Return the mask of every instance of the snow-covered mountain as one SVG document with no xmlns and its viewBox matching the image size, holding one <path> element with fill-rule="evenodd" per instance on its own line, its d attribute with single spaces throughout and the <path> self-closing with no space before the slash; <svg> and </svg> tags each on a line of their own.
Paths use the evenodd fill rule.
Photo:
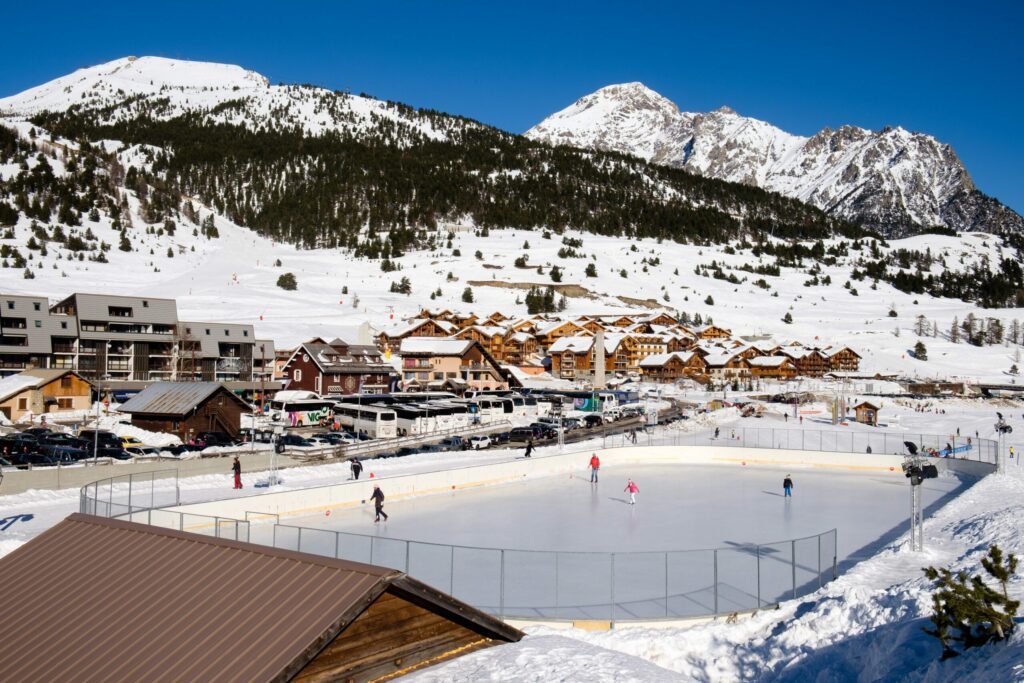
<svg viewBox="0 0 1024 683">
<path fill-rule="evenodd" d="M 200 115 L 205 122 L 244 125 L 255 130 L 271 125 L 280 128 L 296 128 L 312 136 L 329 131 L 358 133 L 376 130 L 381 121 L 391 122 L 431 139 L 446 139 L 446 133 L 424 117 L 414 116 L 411 108 L 365 96 L 353 95 L 310 86 L 274 85 L 263 75 L 232 65 L 144 56 L 122 58 L 96 66 L 81 69 L 15 95 L 0 99 L 0 118 L 25 119 L 42 112 L 95 111 L 100 124 L 130 120 L 142 114 L 165 120 L 186 114 Z"/>
<path fill-rule="evenodd" d="M 552 115 L 525 133 L 528 138 L 554 143 L 631 154 L 656 163 L 688 169 L 706 176 L 763 187 L 810 203 L 836 215 L 870 226 L 890 235 L 908 234 L 924 227 L 940 226 L 963 231 L 1024 231 L 1024 218 L 978 190 L 954 149 L 930 136 L 895 128 L 872 131 L 852 126 L 823 130 L 809 138 L 793 135 L 765 122 L 740 115 L 726 107 L 707 113 L 682 112 L 674 103 L 638 82 L 604 87 Z"/>
</svg>

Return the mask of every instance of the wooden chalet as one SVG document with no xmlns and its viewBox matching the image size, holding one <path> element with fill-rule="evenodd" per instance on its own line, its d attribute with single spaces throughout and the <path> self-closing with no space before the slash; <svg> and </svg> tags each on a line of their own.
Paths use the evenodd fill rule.
<svg viewBox="0 0 1024 683">
<path fill-rule="evenodd" d="M 241 415 L 251 413 L 252 407 L 219 382 L 154 382 L 119 407 L 120 412 L 131 415 L 132 424 L 148 431 L 176 434 L 182 441 L 187 442 L 200 432 L 223 432 L 234 438 L 239 435 L 241 428 Z"/>
<path fill-rule="evenodd" d="M 706 362 L 700 354 L 689 352 L 671 352 L 651 355 L 640 361 L 639 367 L 644 377 L 652 381 L 662 383 L 671 383 L 684 378 L 692 378 L 706 374 L 707 368 Z"/>
<path fill-rule="evenodd" d="M 823 350 L 829 362 L 829 369 L 832 371 L 841 371 L 846 372 L 857 371 L 862 357 L 857 353 L 848 347 L 829 347 Z"/>
<path fill-rule="evenodd" d="M 796 366 L 799 375 L 810 377 L 820 377 L 830 370 L 830 364 L 828 358 L 817 349 L 809 349 L 801 347 L 793 347 L 787 346 L 779 348 L 781 355 L 785 355 L 791 358 Z"/>
<path fill-rule="evenodd" d="M 712 379 L 720 381 L 729 381 L 739 379 L 744 379 L 750 376 L 750 366 L 747 360 L 735 353 L 723 352 L 704 356 L 704 360 L 707 365 L 707 373 Z"/>
<path fill-rule="evenodd" d="M 0 412 L 9 420 L 17 421 L 29 415 L 39 415 L 59 411 L 88 410 L 92 404 L 91 400 L 93 387 L 88 379 L 74 370 L 64 369 L 46 369 L 30 368 L 19 373 L 0 379 Z"/>
<path fill-rule="evenodd" d="M 796 376 L 798 373 L 797 367 L 788 356 L 760 356 L 750 357 L 746 359 L 750 369 L 751 376 L 756 378 L 773 379 L 788 379 Z"/>
<path fill-rule="evenodd" d="M 509 333 L 505 327 L 494 325 L 473 325 L 462 329 L 452 336 L 457 339 L 467 339 L 479 342 L 498 362 L 506 362 L 506 338 Z"/>
<path fill-rule="evenodd" d="M 661 312 L 645 319 L 644 322 L 654 325 L 657 325 L 669 327 L 679 324 L 677 320 L 665 312 Z"/>
<path fill-rule="evenodd" d="M 301 683 L 340 681 L 359 683 L 388 680 L 492 646 L 519 640 L 523 634 L 507 624 L 397 570 L 223 538 L 235 525 L 218 526 L 217 537 L 76 512 L 0 559 L 0 572 L 18 579 L 18 589 L 5 597 L 5 638 L 0 639 L 0 679 L 8 681 L 295 681 Z"/>
<path fill-rule="evenodd" d="M 732 336 L 731 330 L 713 325 L 706 325 L 693 330 L 696 337 L 700 339 L 726 339 Z"/>
<path fill-rule="evenodd" d="M 383 352 L 388 351 L 396 353 L 401 345 L 402 340 L 412 337 L 446 337 L 456 332 L 459 328 L 447 320 L 428 318 L 416 318 L 407 324 L 383 330 L 376 336 L 375 340 L 379 349 Z"/>
<path fill-rule="evenodd" d="M 592 336 L 593 333 L 574 322 L 570 321 L 556 321 L 558 320 L 539 325 L 535 334 L 539 345 L 547 350 L 557 340 L 564 337 L 587 336 Z"/>
<path fill-rule="evenodd" d="M 288 389 L 310 391 L 320 394 L 384 393 L 389 391 L 399 378 L 392 365 L 383 358 L 380 349 L 371 345 L 352 345 L 338 338 L 329 343 L 316 338 L 297 347 L 284 367 L 284 377 L 288 382 Z"/>
</svg>

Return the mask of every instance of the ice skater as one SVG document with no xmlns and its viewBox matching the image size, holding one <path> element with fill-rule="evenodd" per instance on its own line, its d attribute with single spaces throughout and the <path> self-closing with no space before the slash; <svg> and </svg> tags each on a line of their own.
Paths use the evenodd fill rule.
<svg viewBox="0 0 1024 683">
<path fill-rule="evenodd" d="M 388 515 L 383 510 L 383 505 L 385 497 L 378 485 L 374 485 L 374 489 L 371 498 L 374 502 L 375 510 L 375 523 L 379 522 L 382 515 L 384 517 L 385 523 L 388 519 Z"/>
<path fill-rule="evenodd" d="M 527 444 L 525 448 L 525 458 L 530 458 L 534 449 L 533 439 L 530 439 Z"/>
<path fill-rule="evenodd" d="M 639 491 L 637 484 L 630 479 L 627 479 L 627 484 L 623 492 L 628 492 L 630 497 L 630 505 L 635 505 L 636 499 L 636 495 Z"/>
<path fill-rule="evenodd" d="M 720 431 L 718 427 L 716 427 L 714 431 L 714 437 L 716 440 L 719 436 Z"/>
<path fill-rule="evenodd" d="M 597 453 L 592 453 L 592 456 L 589 462 L 589 466 L 591 470 L 591 477 L 590 479 L 591 483 L 598 483 L 598 474 L 600 467 L 600 460 L 596 454 Z"/>
<path fill-rule="evenodd" d="M 358 480 L 362 471 L 363 467 L 360 460 L 356 458 L 353 458 L 350 463 L 351 472 L 353 480 Z"/>
<path fill-rule="evenodd" d="M 792 497 L 793 482 L 790 474 L 787 474 L 783 482 L 784 494 L 785 498 Z"/>
<path fill-rule="evenodd" d="M 232 466 L 232 470 L 234 475 L 234 489 L 242 489 L 243 487 L 241 476 L 241 467 L 240 462 L 238 456 L 235 456 L 233 462 Z"/>
</svg>

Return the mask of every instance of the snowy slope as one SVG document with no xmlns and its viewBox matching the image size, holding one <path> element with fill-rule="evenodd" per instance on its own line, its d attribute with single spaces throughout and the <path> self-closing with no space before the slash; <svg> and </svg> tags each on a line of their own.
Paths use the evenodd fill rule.
<svg viewBox="0 0 1024 683">
<path fill-rule="evenodd" d="M 708 113 L 689 113 L 639 82 L 604 87 L 543 120 L 524 134 L 529 138 L 560 144 L 622 152 L 663 164 L 685 168 L 710 177 L 755 185 L 805 201 L 843 217 L 873 226 L 888 234 L 907 234 L 909 225 L 926 226 L 940 225 L 959 230 L 1024 229 L 1024 218 L 978 192 L 965 167 L 951 147 L 927 135 L 894 128 L 872 131 L 851 126 L 823 130 L 809 138 L 792 135 L 758 119 L 741 116 L 727 107 Z"/>
<path fill-rule="evenodd" d="M 255 129 L 272 123 L 281 127 L 296 127 L 313 136 L 329 131 L 364 132 L 376 130 L 378 120 L 391 121 L 428 138 L 439 139 L 445 137 L 444 131 L 435 129 L 430 121 L 412 114 L 412 110 L 379 100 L 310 86 L 272 85 L 266 77 L 238 66 L 154 57 L 127 57 L 83 69 L 15 95 L 0 99 L 0 117 L 13 121 L 27 118 L 44 111 L 65 111 L 73 107 L 85 110 L 102 110 L 99 120 L 107 122 L 133 118 L 143 111 L 160 118 L 172 118 L 187 112 L 199 114 L 212 122 L 242 124 Z"/>
</svg>

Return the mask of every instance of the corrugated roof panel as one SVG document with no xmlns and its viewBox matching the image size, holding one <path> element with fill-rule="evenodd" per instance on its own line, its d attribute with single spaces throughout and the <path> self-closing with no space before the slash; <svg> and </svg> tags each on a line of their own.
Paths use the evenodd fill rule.
<svg viewBox="0 0 1024 683">
<path fill-rule="evenodd" d="M 171 415 L 184 415 L 197 405 L 208 398 L 223 385 L 218 382 L 155 382 L 120 406 L 120 412 Z"/>
<path fill-rule="evenodd" d="M 308 652 L 311 645 L 347 618 L 352 618 L 401 573 L 388 569 L 76 514 L 1 560 L 0 571 L 19 578 L 19 589 L 5 598 L 4 618 L 0 623 L 0 680 L 197 680 L 271 681 Z"/>
</svg>

